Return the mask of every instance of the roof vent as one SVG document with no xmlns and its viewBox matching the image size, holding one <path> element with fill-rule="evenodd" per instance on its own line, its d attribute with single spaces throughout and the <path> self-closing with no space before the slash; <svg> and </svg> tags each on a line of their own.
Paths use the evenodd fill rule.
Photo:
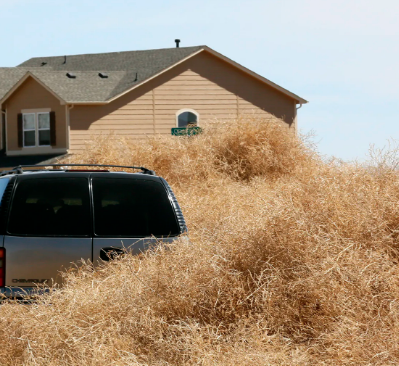
<svg viewBox="0 0 399 366">
<path fill-rule="evenodd" d="M 75 79 L 76 77 L 76 75 L 68 72 L 66 75 L 68 78 Z"/>
<path fill-rule="evenodd" d="M 97 75 L 101 78 L 108 78 L 108 75 L 104 73 L 101 72 Z"/>
<path fill-rule="evenodd" d="M 41 66 L 43 66 L 47 65 L 47 62 L 43 62 L 42 61 Z"/>
<path fill-rule="evenodd" d="M 179 43 L 181 42 L 180 39 L 175 39 L 176 44 L 176 48 L 179 48 Z"/>
</svg>

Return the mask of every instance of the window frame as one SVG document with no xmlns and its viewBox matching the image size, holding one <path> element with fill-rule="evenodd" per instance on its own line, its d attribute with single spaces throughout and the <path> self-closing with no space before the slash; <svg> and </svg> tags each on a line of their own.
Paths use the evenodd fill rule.
<svg viewBox="0 0 399 366">
<path fill-rule="evenodd" d="M 39 111 L 35 112 L 31 111 L 33 112 L 22 112 L 22 124 L 23 144 L 22 148 L 50 147 L 51 145 L 51 130 L 50 111 Z M 27 132 L 28 131 L 35 131 L 35 145 L 26 146 L 25 143 L 25 132 Z M 34 115 L 34 120 L 35 128 L 33 129 L 25 129 L 24 122 L 24 116 L 26 115 Z M 39 131 L 49 131 L 50 135 L 49 144 L 40 144 L 39 141 Z M 49 119 L 49 128 L 39 128 L 39 117 L 40 113 L 42 115 L 47 114 Z"/>
<path fill-rule="evenodd" d="M 193 109 L 188 108 L 184 108 L 176 112 L 176 127 L 179 128 L 187 128 L 187 126 L 185 127 L 179 127 L 179 117 L 182 113 L 189 112 L 194 114 L 195 116 L 196 114 L 197 120 L 196 127 L 199 127 L 200 125 L 200 116 L 198 112 Z"/>
</svg>

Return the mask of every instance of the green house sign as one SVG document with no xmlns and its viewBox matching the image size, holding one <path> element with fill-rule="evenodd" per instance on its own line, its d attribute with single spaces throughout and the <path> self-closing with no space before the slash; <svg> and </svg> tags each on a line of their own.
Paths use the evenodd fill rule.
<svg viewBox="0 0 399 366">
<path fill-rule="evenodd" d="M 184 127 L 180 127 L 178 128 L 172 128 L 171 130 L 171 134 L 175 136 L 191 136 L 199 134 L 203 131 L 202 130 L 200 127 L 187 127 L 189 128 Z"/>
</svg>

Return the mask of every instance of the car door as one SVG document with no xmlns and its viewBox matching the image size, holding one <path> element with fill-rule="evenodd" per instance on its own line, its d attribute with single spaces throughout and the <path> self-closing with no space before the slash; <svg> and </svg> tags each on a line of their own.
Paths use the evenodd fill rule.
<svg viewBox="0 0 399 366">
<path fill-rule="evenodd" d="M 39 283 L 45 283 L 50 284 L 54 282 L 59 284 L 63 281 L 59 271 L 68 269 L 73 263 L 78 263 L 81 259 L 92 260 L 92 231 L 91 210 L 88 177 L 80 176 L 68 176 L 64 173 L 47 173 L 39 175 L 33 174 L 18 177 L 10 205 L 9 217 L 4 238 L 4 246 L 6 250 L 6 286 L 31 287 Z"/>
<path fill-rule="evenodd" d="M 160 180 L 138 175 L 116 174 L 108 173 L 92 177 L 93 210 L 94 215 L 93 259 L 95 264 L 100 260 L 107 260 L 109 256 L 120 253 L 126 250 L 134 254 L 139 254 L 160 243 L 160 241 L 169 242 L 175 239 L 180 233 L 180 228 L 172 205 L 167 192 Z"/>
</svg>

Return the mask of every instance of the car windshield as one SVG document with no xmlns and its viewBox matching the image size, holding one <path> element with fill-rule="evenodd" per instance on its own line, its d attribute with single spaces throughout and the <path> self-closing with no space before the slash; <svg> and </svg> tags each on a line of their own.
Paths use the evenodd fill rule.
<svg viewBox="0 0 399 366">
<path fill-rule="evenodd" d="M 179 234 L 180 230 L 171 204 L 164 186 L 159 182 L 151 180 L 118 178 L 93 178 L 94 222 L 94 231 L 97 236 L 138 237 L 145 237 L 153 235 L 157 237 L 175 236 Z"/>
</svg>

